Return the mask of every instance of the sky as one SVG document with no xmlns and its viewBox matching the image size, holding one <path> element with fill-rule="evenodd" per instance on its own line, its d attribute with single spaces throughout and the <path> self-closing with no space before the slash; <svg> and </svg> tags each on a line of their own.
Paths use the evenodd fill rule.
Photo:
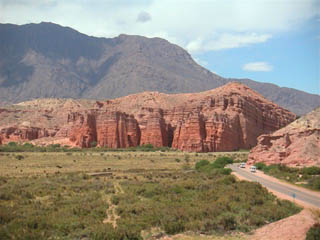
<svg viewBox="0 0 320 240">
<path fill-rule="evenodd" d="M 129 34 L 163 38 L 186 49 L 199 64 L 222 77 L 231 78 L 247 78 L 262 82 L 269 82 L 284 87 L 294 88 L 316 94 L 320 94 L 320 0 L 103 0 L 0 0 L 0 23 L 24 24 L 29 23 L 51 22 L 70 27 L 88 35 L 100 37 L 115 37 L 122 33 Z"/>
</svg>

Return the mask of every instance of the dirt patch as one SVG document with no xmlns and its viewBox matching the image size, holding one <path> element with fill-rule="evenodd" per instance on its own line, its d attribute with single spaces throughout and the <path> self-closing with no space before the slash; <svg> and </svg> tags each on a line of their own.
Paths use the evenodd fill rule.
<svg viewBox="0 0 320 240">
<path fill-rule="evenodd" d="M 107 216 L 107 218 L 103 220 L 104 225 L 105 224 L 110 223 L 115 229 L 117 226 L 117 219 L 121 218 L 119 217 L 121 216 L 117 215 L 116 210 L 117 206 L 112 203 L 111 199 L 112 195 L 107 199 L 107 202 L 109 207 L 106 212 Z M 121 193 L 123 193 L 123 190 L 118 182 L 117 181 L 114 185 L 115 191 L 115 195 Z"/>
<path fill-rule="evenodd" d="M 280 240 L 278 239 L 285 240 L 304 240 L 307 232 L 312 225 L 317 221 L 309 209 L 305 209 L 298 214 L 292 216 L 270 224 L 258 229 L 254 232 L 253 236 L 249 237 L 249 240 Z"/>
</svg>

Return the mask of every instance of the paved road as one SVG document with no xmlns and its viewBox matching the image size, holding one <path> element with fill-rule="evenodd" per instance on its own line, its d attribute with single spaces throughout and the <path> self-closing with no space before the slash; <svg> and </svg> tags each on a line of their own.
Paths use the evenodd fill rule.
<svg viewBox="0 0 320 240">
<path fill-rule="evenodd" d="M 256 175 L 243 169 L 238 167 L 238 164 L 228 165 L 229 169 L 230 168 L 235 172 L 241 176 L 251 181 L 259 182 L 259 183 L 267 188 L 275 191 L 284 194 L 293 198 L 293 194 L 295 195 L 295 199 L 302 201 L 310 205 L 320 208 L 320 197 L 315 194 L 311 194 L 307 192 L 303 191 L 303 189 L 297 189 L 293 187 L 288 186 L 285 184 L 277 183 Z"/>
</svg>

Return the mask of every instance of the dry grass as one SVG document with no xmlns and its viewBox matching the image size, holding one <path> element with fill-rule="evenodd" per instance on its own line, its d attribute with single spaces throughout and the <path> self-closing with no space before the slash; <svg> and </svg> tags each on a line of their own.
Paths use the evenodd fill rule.
<svg viewBox="0 0 320 240">
<path fill-rule="evenodd" d="M 232 235 L 222 236 L 214 236 L 196 235 L 194 234 L 190 235 L 180 234 L 171 238 L 173 239 L 171 240 L 243 240 L 247 239 L 247 236 L 243 235 L 238 235 L 230 236 Z"/>
<path fill-rule="evenodd" d="M 87 152 L 75 152 L 69 153 L 63 152 L 29 153 L 26 152 L 22 153 L 0 153 L 0 176 L 25 176 L 59 173 L 76 172 L 99 172 L 111 170 L 112 171 L 149 170 L 157 170 L 161 169 L 166 170 L 175 170 L 187 165 L 193 166 L 195 162 L 204 159 L 211 161 L 215 160 L 217 156 L 228 155 L 232 156 L 236 160 L 244 159 L 247 157 L 247 153 L 199 153 L 167 152 Z M 22 155 L 24 159 L 18 160 L 17 158 L 18 155 Z"/>
</svg>

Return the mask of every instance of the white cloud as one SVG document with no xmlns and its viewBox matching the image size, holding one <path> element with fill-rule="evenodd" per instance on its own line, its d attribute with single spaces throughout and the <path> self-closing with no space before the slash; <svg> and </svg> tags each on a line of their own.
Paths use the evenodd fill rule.
<svg viewBox="0 0 320 240">
<path fill-rule="evenodd" d="M 247 46 L 253 44 L 264 42 L 279 33 L 297 29 L 305 22 L 320 15 L 320 0 L 283 0 L 279 1 L 269 0 L 227 0 L 223 1 L 219 0 L 141 0 L 137 1 L 127 0 L 75 0 L 71 1 L 55 0 L 0 0 L 0 22 L 22 24 L 33 22 L 49 21 L 74 28 L 86 34 L 108 37 L 115 37 L 122 33 L 164 37 L 165 35 L 168 40 L 172 39 L 178 44 L 189 49 L 191 52 L 216 50 Z M 146 20 L 148 24 L 140 24 Z"/>
<path fill-rule="evenodd" d="M 253 63 L 248 63 L 243 66 L 243 70 L 248 71 L 257 71 L 268 72 L 273 70 L 273 65 L 272 67 L 269 63 L 265 62 L 251 62 Z"/>
<path fill-rule="evenodd" d="M 220 50 L 233 48 L 237 48 L 247 46 L 251 44 L 261 43 L 266 41 L 271 38 L 270 34 L 245 33 L 223 33 L 221 34 L 216 34 L 216 36 L 212 38 L 205 41 L 202 39 L 196 39 L 195 41 L 191 41 L 186 47 L 186 48 L 189 52 L 194 53 L 205 51 L 216 50 Z"/>
</svg>

